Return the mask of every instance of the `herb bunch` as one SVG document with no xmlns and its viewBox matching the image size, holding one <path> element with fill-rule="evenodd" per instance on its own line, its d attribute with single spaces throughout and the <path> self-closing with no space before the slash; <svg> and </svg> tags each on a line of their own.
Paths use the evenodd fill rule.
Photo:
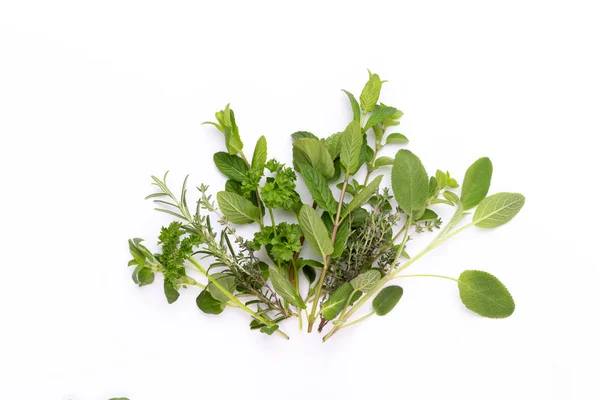
<svg viewBox="0 0 600 400">
<path fill-rule="evenodd" d="M 200 288 L 195 304 L 203 313 L 219 315 L 229 308 L 237 308 L 250 315 L 250 328 L 269 335 L 276 333 L 288 339 L 279 324 L 289 318 L 297 318 L 301 330 L 305 320 L 310 333 L 318 322 L 319 333 L 331 322 L 326 341 L 339 331 L 372 317 L 387 315 L 403 296 L 403 288 L 390 282 L 415 277 L 435 277 L 456 282 L 461 300 L 469 310 L 487 318 L 506 318 L 513 313 L 515 306 L 512 296 L 499 280 L 487 272 L 467 269 L 458 278 L 431 274 L 405 274 L 405 270 L 431 251 L 470 227 L 495 228 L 509 222 L 524 205 L 525 198 L 519 193 L 499 193 L 488 196 L 493 168 L 489 158 L 479 158 L 467 169 L 459 192 L 459 183 L 449 173 L 438 170 L 430 177 L 418 157 L 409 150 L 399 149 L 394 158 L 378 155 L 385 146 L 405 145 L 409 141 L 403 134 L 389 131 L 400 123 L 403 112 L 378 101 L 383 83 L 379 75 L 370 73 L 358 100 L 346 90 L 354 116 L 343 130 L 322 139 L 306 130 L 292 133 L 293 166 L 288 166 L 275 159 L 268 160 L 267 141 L 264 135 L 256 142 L 251 160 L 246 157 L 234 112 L 228 105 L 216 114 L 216 122 L 208 122 L 224 134 L 226 150 L 214 154 L 215 167 L 227 178 L 223 190 L 217 192 L 214 202 L 206 184 L 197 188 L 197 199 L 191 210 L 187 202 L 187 176 L 178 196 L 167 185 L 167 173 L 162 179 L 152 176 L 153 184 L 158 190 L 147 197 L 157 204 L 156 210 L 174 217 L 174 222 L 162 228 L 158 240 L 159 250 L 154 254 L 137 238 L 129 240 L 133 281 L 140 286 L 152 284 L 157 273 L 163 276 L 164 293 L 169 303 L 176 302 L 181 290 L 191 286 Z M 414 236 L 431 233 L 433 237 L 429 245 L 415 254 L 406 247 Z M 454 215 L 444 224 L 434 209 L 441 206 L 453 207 Z M 236 231 L 236 225 L 253 225 L 257 228 L 252 238 L 243 238 Z M 299 180 L 304 183 L 313 198 L 302 199 L 296 189 Z M 294 223 L 276 221 L 275 212 L 293 215 Z M 389 166 L 391 170 L 391 188 L 381 186 Z M 372 308 L 357 319 L 353 316 L 368 303 Z M 187 273 L 191 270 L 205 278 L 201 283 Z M 309 246 L 316 259 L 305 257 Z M 361 183 L 357 178 L 366 169 L 366 176 Z M 462 223 L 471 214 L 470 223 Z"/>
</svg>

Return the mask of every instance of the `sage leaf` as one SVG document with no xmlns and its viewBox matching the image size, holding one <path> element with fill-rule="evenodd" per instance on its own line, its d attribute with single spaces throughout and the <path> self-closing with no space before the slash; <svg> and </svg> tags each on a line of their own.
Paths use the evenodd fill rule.
<svg viewBox="0 0 600 400">
<path fill-rule="evenodd" d="M 315 210 L 311 207 L 307 205 L 303 205 L 299 214 L 299 218 L 298 218 L 301 229 L 306 239 L 314 252 L 321 255 L 325 258 L 333 252 L 333 246 L 331 242 L 331 239 L 323 222 Z"/>
<path fill-rule="evenodd" d="M 248 170 L 248 167 L 244 160 L 238 156 L 229 154 L 225 152 L 218 152 L 214 154 L 213 159 L 215 164 L 220 171 L 229 178 L 235 180 L 233 181 L 242 182 L 243 181 Z"/>
<path fill-rule="evenodd" d="M 491 182 L 493 167 L 490 158 L 484 157 L 477 160 L 467 169 L 463 182 L 460 199 L 465 210 L 468 210 L 478 205 L 487 195 Z"/>
<path fill-rule="evenodd" d="M 197 296 L 196 301 L 197 307 L 203 312 L 207 314 L 212 314 L 217 315 L 222 313 L 226 307 L 226 302 L 222 302 L 215 299 L 207 290 L 204 290 Z"/>
<path fill-rule="evenodd" d="M 374 167 L 376 169 L 380 168 L 384 166 L 393 165 L 394 163 L 394 159 L 390 157 L 385 156 L 381 156 L 383 157 L 380 157 L 375 160 Z"/>
<path fill-rule="evenodd" d="M 505 318 L 511 316 L 515 309 L 515 304 L 511 295 L 504 285 L 494 276 L 486 272 L 474 270 L 467 270 L 462 273 L 458 280 L 458 287 L 461 300 L 468 309 L 482 316 L 489 318 Z"/>
<path fill-rule="evenodd" d="M 296 171 L 301 171 L 301 166 L 307 164 L 318 170 L 327 180 L 333 177 L 335 173 L 335 169 L 332 158 L 325 144 L 321 141 L 317 139 L 306 138 L 294 139 L 292 151 L 294 167 Z"/>
<path fill-rule="evenodd" d="M 233 223 L 238 224 L 246 224 L 260 221 L 260 212 L 259 208 L 243 197 L 236 193 L 223 191 L 217 193 L 217 200 L 219 207 L 226 218 Z"/>
<path fill-rule="evenodd" d="M 372 127 L 378 125 L 387 119 L 393 116 L 398 110 L 393 107 L 384 106 L 380 105 L 375 105 L 373 112 L 367 121 L 363 129 L 365 132 Z"/>
<path fill-rule="evenodd" d="M 386 139 L 386 144 L 404 144 L 409 142 L 409 141 L 405 135 L 398 133 L 391 133 Z"/>
<path fill-rule="evenodd" d="M 417 221 L 434 221 L 438 219 L 439 217 L 437 213 L 430 209 L 425 209 L 423 213 L 420 217 L 415 219 Z"/>
<path fill-rule="evenodd" d="M 307 164 L 306 164 L 301 167 L 301 174 L 314 200 L 321 209 L 328 212 L 333 215 L 336 213 L 338 205 L 325 178 L 321 174 L 318 170 Z"/>
<path fill-rule="evenodd" d="M 172 287 L 169 283 L 165 281 L 164 284 L 164 290 L 165 296 L 169 304 L 175 303 L 174 302 L 178 299 L 180 295 L 176 288 Z"/>
<path fill-rule="evenodd" d="M 340 224 L 335 238 L 334 245 L 334 250 L 331 256 L 332 260 L 341 256 L 344 250 L 351 231 L 350 227 L 350 223 L 349 219 L 344 219 Z"/>
<path fill-rule="evenodd" d="M 478 227 L 485 228 L 494 228 L 505 224 L 514 218 L 523 206 L 525 202 L 525 197 L 518 193 L 510 193 L 502 192 L 487 197 L 479 203 L 473 217 L 473 224 Z"/>
<path fill-rule="evenodd" d="M 360 98 L 360 106 L 363 111 L 372 112 L 379 98 L 382 86 L 382 82 L 380 78 L 377 74 L 370 74 L 370 78 L 364 87 L 361 93 Z"/>
<path fill-rule="evenodd" d="M 342 220 L 349 214 L 356 209 L 357 209 L 367 202 L 377 191 L 381 181 L 384 175 L 379 175 L 359 192 L 355 195 L 352 201 L 347 205 L 342 214 Z"/>
<path fill-rule="evenodd" d="M 340 158 L 341 164 L 348 175 L 353 174 L 360 168 L 361 149 L 363 146 L 363 134 L 357 121 L 352 121 L 346 128 L 341 138 L 341 143 Z"/>
<path fill-rule="evenodd" d="M 258 140 L 255 147 L 253 156 L 252 161 L 252 167 L 257 170 L 263 170 L 267 160 L 267 142 L 265 136 L 261 136 Z"/>
<path fill-rule="evenodd" d="M 343 309 L 349 297 L 354 291 L 353 286 L 349 283 L 345 283 L 337 288 L 323 304 L 321 311 L 323 318 L 330 321 L 336 318 L 340 313 Z"/>
<path fill-rule="evenodd" d="M 393 285 L 387 287 L 380 291 L 373 301 L 372 304 L 374 310 L 377 315 L 382 316 L 386 315 L 392 310 L 402 297 L 403 293 L 403 289 L 398 286 Z"/>
<path fill-rule="evenodd" d="M 228 292 L 232 294 L 236 288 L 236 282 L 235 277 L 231 274 L 223 273 L 221 272 L 210 275 L 215 280 Z M 215 300 L 225 303 L 229 301 L 229 297 L 218 287 L 212 282 L 209 282 L 206 289 Z"/>
<path fill-rule="evenodd" d="M 374 288 L 381 278 L 381 274 L 379 270 L 373 269 L 369 269 L 350 281 L 351 285 L 357 291 L 368 292 Z"/>
<path fill-rule="evenodd" d="M 296 291 L 288 279 L 285 278 L 279 271 L 275 269 L 270 269 L 270 278 L 273 284 L 274 289 L 283 299 L 287 301 L 294 306 L 304 309 L 306 306 L 302 299 Z"/>
<path fill-rule="evenodd" d="M 353 120 L 359 122 L 361 114 L 359 105 L 356 99 L 353 94 L 347 91 L 342 89 L 342 90 L 348 97 L 352 108 L 353 114 Z"/>
<path fill-rule="evenodd" d="M 418 157 L 408 150 L 401 150 L 397 152 L 392 170 L 392 186 L 395 198 L 402 210 L 409 214 L 425 206 L 428 197 L 429 179 L 425 169 Z"/>
</svg>

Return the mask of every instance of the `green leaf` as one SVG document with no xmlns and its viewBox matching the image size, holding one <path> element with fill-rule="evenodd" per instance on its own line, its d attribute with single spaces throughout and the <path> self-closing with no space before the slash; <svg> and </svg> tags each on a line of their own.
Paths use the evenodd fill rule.
<svg viewBox="0 0 600 400">
<path fill-rule="evenodd" d="M 141 268 L 138 272 L 137 277 L 139 284 L 140 288 L 142 286 L 148 285 L 154 282 L 155 276 L 154 272 L 149 268 Z"/>
<path fill-rule="evenodd" d="M 394 165 L 392 169 L 392 186 L 396 201 L 403 211 L 410 213 L 425 206 L 428 197 L 429 179 L 425 169 L 418 157 L 408 150 L 399 150 L 396 155 Z"/>
<path fill-rule="evenodd" d="M 320 208 L 328 212 L 333 215 L 337 212 L 337 203 L 326 180 L 318 170 L 307 164 L 306 164 L 301 167 L 301 174 L 314 200 Z"/>
<path fill-rule="evenodd" d="M 169 304 L 175 303 L 174 302 L 178 299 L 180 295 L 176 288 L 175 288 L 170 285 L 165 280 L 164 287 L 164 292 L 167 300 Z"/>
<path fill-rule="evenodd" d="M 487 195 L 491 182 L 493 167 L 489 158 L 485 157 L 477 160 L 468 168 L 465 174 L 460 199 L 465 210 L 471 209 L 479 204 Z"/>
<path fill-rule="evenodd" d="M 503 192 L 489 196 L 480 202 L 473 216 L 473 225 L 483 228 L 494 228 L 502 225 L 508 222 L 514 218 L 523 206 L 525 201 L 525 197 L 518 193 L 509 193 Z"/>
<path fill-rule="evenodd" d="M 350 225 L 350 219 L 344 219 L 340 224 L 337 231 L 334 243 L 334 250 L 331 256 L 332 260 L 341 256 L 346 246 L 346 244 L 351 232 Z"/>
<path fill-rule="evenodd" d="M 341 220 L 344 219 L 347 215 L 367 202 L 377 191 L 381 181 L 384 175 L 379 175 L 371 182 L 359 192 L 355 195 L 352 201 L 347 205 L 342 214 Z"/>
<path fill-rule="evenodd" d="M 361 113 L 359 105 L 356 99 L 353 94 L 347 91 L 342 89 L 342 90 L 348 97 L 349 98 L 353 113 L 353 120 L 358 122 L 360 121 Z"/>
<path fill-rule="evenodd" d="M 332 158 L 325 144 L 321 140 L 307 138 L 295 139 L 293 145 L 293 160 L 295 171 L 300 171 L 302 165 L 306 164 L 310 165 L 316 169 L 327 179 L 329 179 L 335 175 L 335 169 Z"/>
<path fill-rule="evenodd" d="M 360 161 L 361 149 L 363 145 L 363 135 L 361 131 L 359 123 L 353 120 L 346 128 L 341 138 L 341 142 L 340 161 L 347 174 L 353 174 L 360 168 Z"/>
<path fill-rule="evenodd" d="M 495 277 L 487 272 L 472 270 L 467 270 L 462 273 L 458 280 L 458 286 L 461 300 L 468 309 L 482 316 L 490 318 L 505 318 L 511 316 L 515 309 L 515 304 L 511 295 L 504 285 Z"/>
<path fill-rule="evenodd" d="M 438 219 L 439 217 L 437 213 L 430 209 L 425 209 L 422 215 L 417 219 L 414 220 L 419 221 L 434 221 Z"/>
<path fill-rule="evenodd" d="M 207 290 L 203 290 L 196 298 L 196 303 L 199 309 L 203 312 L 207 314 L 212 314 L 217 315 L 222 313 L 226 307 L 226 302 L 222 302 L 215 299 Z"/>
<path fill-rule="evenodd" d="M 344 284 L 337 288 L 329 298 L 323 304 L 321 311 L 323 318 L 330 321 L 336 318 L 343 309 L 349 297 L 354 291 L 352 285 L 348 283 L 344 283 Z"/>
<path fill-rule="evenodd" d="M 313 267 L 306 265 L 302 267 L 302 271 L 309 283 L 309 285 L 313 283 L 316 279 L 316 273 Z"/>
<path fill-rule="evenodd" d="M 393 165 L 394 163 L 394 159 L 390 157 L 385 156 L 381 156 L 383 157 L 380 157 L 375 160 L 374 167 L 376 169 L 380 168 L 384 166 Z"/>
<path fill-rule="evenodd" d="M 265 136 L 261 136 L 258 140 L 255 147 L 253 156 L 252 161 L 252 166 L 254 169 L 261 170 L 263 169 L 266 163 L 267 159 L 267 142 Z"/>
<path fill-rule="evenodd" d="M 233 110 L 231 110 L 229 104 L 228 104 L 225 109 L 220 111 L 215 114 L 219 124 L 211 122 L 205 122 L 205 123 L 214 125 L 222 132 L 224 133 L 226 145 L 228 152 L 233 155 L 238 154 L 243 148 L 243 144 L 240 137 Z"/>
<path fill-rule="evenodd" d="M 404 144 L 409 142 L 409 141 L 405 135 L 398 133 L 391 133 L 386 139 L 386 144 Z"/>
<path fill-rule="evenodd" d="M 453 203 L 456 204 L 459 202 L 459 198 L 455 193 L 448 191 L 444 191 L 443 194 L 444 198 Z"/>
<path fill-rule="evenodd" d="M 277 325 L 274 325 L 270 326 L 264 326 L 260 328 L 260 332 L 264 333 L 270 336 L 271 335 L 279 329 L 279 326 Z"/>
<path fill-rule="evenodd" d="M 275 269 L 270 269 L 270 278 L 273 284 L 274 289 L 283 299 L 287 301 L 294 306 L 304 309 L 306 306 L 302 299 L 291 284 L 279 271 Z"/>
<path fill-rule="evenodd" d="M 222 191 L 217 193 L 217 200 L 219 207 L 226 218 L 233 223 L 240 224 L 246 224 L 260 221 L 260 213 L 259 208 L 243 197 L 235 193 Z"/>
<path fill-rule="evenodd" d="M 396 108 L 387 106 L 375 105 L 373 112 L 367 121 L 363 130 L 365 132 L 370 128 L 380 124 L 385 120 L 393 116 L 398 110 Z"/>
<path fill-rule="evenodd" d="M 338 157 L 341 151 L 341 139 L 343 135 L 343 132 L 339 132 L 331 135 L 327 138 L 325 140 L 325 144 L 331 156 L 334 160 Z"/>
<path fill-rule="evenodd" d="M 213 155 L 214 162 L 217 167 L 223 174 L 237 182 L 241 182 L 243 181 L 248 170 L 247 165 L 243 159 L 235 155 L 232 155 L 225 152 L 218 152 Z"/>
<path fill-rule="evenodd" d="M 298 218 L 300 226 L 306 239 L 309 243 L 313 251 L 323 256 L 323 258 L 332 253 L 334 249 L 326 227 L 317 213 L 313 208 L 307 205 L 303 205 Z"/>
<path fill-rule="evenodd" d="M 226 273 L 221 272 L 210 275 L 211 277 L 219 283 L 224 289 L 230 293 L 234 292 L 236 288 L 236 281 L 234 275 Z M 214 300 L 224 303 L 228 302 L 230 300 L 228 296 L 218 287 L 212 282 L 209 282 L 206 288 Z"/>
<path fill-rule="evenodd" d="M 130 252 L 136 262 L 140 265 L 145 265 L 146 261 L 146 257 L 143 251 L 139 249 L 137 245 L 134 241 L 130 239 L 128 242 Z"/>
<path fill-rule="evenodd" d="M 377 315 L 382 316 L 386 315 L 392 310 L 402 297 L 403 293 L 403 289 L 398 286 L 393 285 L 387 287 L 380 291 L 373 301 L 372 304 L 374 310 Z"/>
<path fill-rule="evenodd" d="M 379 98 L 382 85 L 380 77 L 376 74 L 371 74 L 369 80 L 366 84 L 361 93 L 360 98 L 360 105 L 361 109 L 367 112 L 372 112 Z"/>
<path fill-rule="evenodd" d="M 381 274 L 379 270 L 374 269 L 370 269 L 359 275 L 350 282 L 353 288 L 357 291 L 368 292 L 374 288 L 381 278 Z"/>
<path fill-rule="evenodd" d="M 146 268 L 142 265 L 138 265 L 134 270 L 132 274 L 132 279 L 136 285 L 139 285 L 140 283 L 138 276 L 139 272 L 144 268 Z"/>
<path fill-rule="evenodd" d="M 319 138 L 313 134 L 309 132 L 305 131 L 297 131 L 291 135 L 293 139 L 293 140 L 305 138 L 316 139 L 318 140 Z"/>
<path fill-rule="evenodd" d="M 225 187 L 225 191 L 242 195 L 242 191 L 241 184 L 234 180 L 230 179 L 226 181 Z"/>
</svg>

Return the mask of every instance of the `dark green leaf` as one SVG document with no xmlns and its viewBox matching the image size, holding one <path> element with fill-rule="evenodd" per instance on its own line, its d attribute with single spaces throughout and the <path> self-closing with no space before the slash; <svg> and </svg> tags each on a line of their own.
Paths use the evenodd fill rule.
<svg viewBox="0 0 600 400">
<path fill-rule="evenodd" d="M 176 288 L 172 287 L 169 283 L 165 281 L 164 286 L 164 292 L 167 300 L 169 304 L 175 303 L 174 302 L 178 299 L 180 295 Z"/>
<path fill-rule="evenodd" d="M 219 207 L 226 218 L 230 221 L 237 224 L 246 224 L 260 221 L 260 213 L 259 208 L 243 197 L 235 193 L 223 191 L 218 193 L 217 194 L 217 200 Z"/>
<path fill-rule="evenodd" d="M 377 191 L 381 181 L 384 175 L 379 175 L 371 182 L 358 193 L 357 193 L 352 201 L 345 208 L 343 213 L 341 219 L 343 219 L 350 213 L 354 210 L 357 209 L 367 202 Z"/>
<path fill-rule="evenodd" d="M 260 332 L 264 333 L 270 336 L 271 335 L 279 329 L 279 326 L 277 325 L 274 325 L 270 326 L 264 326 L 260 328 Z"/>
<path fill-rule="evenodd" d="M 403 290 L 401 287 L 393 285 L 394 286 L 389 286 L 380 291 L 373 301 L 372 305 L 375 312 L 378 316 L 383 316 L 390 312 L 400 300 L 403 294 Z"/>
<path fill-rule="evenodd" d="M 468 168 L 465 174 L 460 199 L 465 210 L 471 209 L 479 204 L 487 195 L 490 185 L 492 176 L 493 168 L 492 164 L 489 158 L 485 157 L 477 160 Z"/>
<path fill-rule="evenodd" d="M 143 286 L 148 285 L 154 282 L 155 276 L 154 272 L 149 268 L 141 268 L 137 274 L 137 278 L 139 282 L 139 287 Z"/>
<path fill-rule="evenodd" d="M 344 219 L 340 224 L 336 236 L 334 243 L 334 250 L 330 257 L 333 259 L 335 259 L 341 256 L 346 246 L 346 244 L 351 232 L 349 219 Z"/>
<path fill-rule="evenodd" d="M 242 182 L 248 170 L 247 165 L 243 159 L 235 155 L 232 155 L 225 152 L 216 152 L 213 158 L 215 164 L 220 171 L 225 175 L 231 179 L 238 182 Z"/>
<path fill-rule="evenodd" d="M 323 304 L 321 311 L 323 318 L 330 321 L 336 318 L 340 313 L 343 309 L 347 301 L 349 296 L 355 291 L 350 283 L 345 283 L 338 288 Z"/>
<path fill-rule="evenodd" d="M 354 95 L 349 92 L 345 90 L 343 90 L 346 94 L 348 97 L 350 101 L 353 113 L 353 120 L 359 122 L 360 120 L 361 114 L 359 105 Z"/>
<path fill-rule="evenodd" d="M 306 265 L 302 267 L 302 271 L 306 278 L 309 282 L 309 284 L 312 284 L 316 279 L 316 273 L 313 267 L 309 266 L 310 265 Z"/>
<path fill-rule="evenodd" d="M 396 201 L 403 211 L 410 213 L 425 206 L 428 197 L 429 179 L 425 169 L 418 157 L 408 150 L 399 150 L 396 155 L 394 165 L 392 169 L 392 186 Z"/>
<path fill-rule="evenodd" d="M 212 314 L 217 315 L 223 312 L 226 307 L 226 302 L 221 302 L 212 297 L 212 296 L 207 290 L 203 290 L 196 298 L 196 303 L 199 309 L 203 312 L 207 314 Z"/>
<path fill-rule="evenodd" d="M 309 165 L 306 164 L 301 167 L 301 174 L 314 200 L 320 208 L 332 214 L 335 214 L 337 209 L 337 203 L 325 178 L 316 169 Z"/>
<path fill-rule="evenodd" d="M 300 171 L 302 165 L 308 164 L 316 169 L 327 179 L 329 179 L 335 175 L 335 169 L 332 158 L 325 144 L 321 140 L 307 138 L 295 139 L 293 145 L 293 155 L 294 167 L 296 171 Z"/>
<path fill-rule="evenodd" d="M 492 275 L 486 272 L 473 270 L 467 270 L 462 273 L 458 280 L 458 286 L 461 300 L 468 309 L 482 316 L 490 318 L 505 318 L 511 315 L 515 309 L 515 304 L 511 295 L 504 285 L 496 278 Z"/>
</svg>

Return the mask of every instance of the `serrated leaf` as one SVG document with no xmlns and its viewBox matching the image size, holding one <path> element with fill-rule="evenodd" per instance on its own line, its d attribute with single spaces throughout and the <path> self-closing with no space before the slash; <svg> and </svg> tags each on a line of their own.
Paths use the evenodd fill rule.
<svg viewBox="0 0 600 400">
<path fill-rule="evenodd" d="M 364 87 L 361 93 L 360 98 L 360 105 L 361 109 L 367 112 L 372 112 L 379 98 L 382 85 L 380 77 L 376 74 L 371 74 L 369 80 Z"/>
<path fill-rule="evenodd" d="M 515 304 L 511 295 L 504 285 L 495 277 L 487 272 L 472 270 L 467 270 L 462 273 L 458 280 L 458 286 L 461 300 L 468 309 L 482 316 L 489 318 L 505 318 L 511 316 L 515 309 Z"/>
<path fill-rule="evenodd" d="M 341 143 L 340 158 L 341 164 L 347 174 L 353 174 L 358 170 L 360 163 L 361 149 L 363 145 L 363 135 L 358 122 L 352 121 L 346 128 L 341 138 Z"/>
<path fill-rule="evenodd" d="M 365 132 L 369 129 L 381 123 L 385 120 L 393 116 L 398 111 L 396 108 L 387 106 L 375 105 L 373 112 L 367 121 L 363 129 Z"/>
<path fill-rule="evenodd" d="M 293 140 L 305 138 L 316 139 L 318 140 L 319 138 L 315 135 L 310 132 L 304 131 L 297 131 L 291 135 L 293 139 Z"/>
<path fill-rule="evenodd" d="M 197 296 L 196 301 L 197 306 L 203 313 L 217 315 L 222 313 L 226 307 L 226 302 L 222 302 L 215 299 L 207 290 L 204 290 Z"/>
<path fill-rule="evenodd" d="M 344 250 L 351 231 L 350 227 L 350 223 L 349 219 L 344 219 L 340 224 L 337 231 L 336 236 L 334 243 L 334 250 L 332 254 L 331 253 L 331 258 L 334 259 L 340 257 Z"/>
<path fill-rule="evenodd" d="M 323 304 L 321 311 L 323 318 L 330 321 L 336 318 L 343 309 L 349 297 L 354 291 L 352 285 L 348 283 L 344 283 L 344 284 L 337 288 L 334 292 Z"/>
<path fill-rule="evenodd" d="M 401 150 L 397 152 L 392 170 L 392 186 L 395 198 L 400 208 L 408 214 L 425 206 L 428 197 L 429 179 L 426 170 L 418 157 L 408 150 Z"/>
<path fill-rule="evenodd" d="M 217 193 L 217 201 L 220 209 L 226 218 L 233 223 L 240 224 L 246 224 L 260 221 L 260 213 L 259 208 L 243 197 L 236 193 L 223 191 Z"/>
<path fill-rule="evenodd" d="M 380 157 L 375 160 L 374 167 L 376 169 L 380 168 L 384 166 L 393 165 L 394 163 L 394 159 L 390 157 L 385 156 L 381 156 L 383 157 Z"/>
<path fill-rule="evenodd" d="M 478 205 L 487 195 L 491 182 L 493 167 L 490 158 L 484 157 L 477 160 L 467 169 L 463 182 L 460 199 L 465 210 L 468 210 Z"/>
<path fill-rule="evenodd" d="M 320 172 L 308 164 L 301 166 L 301 175 L 314 200 L 320 208 L 328 212 L 333 215 L 337 210 L 337 203 L 330 189 L 326 179 L 322 176 Z"/>
<path fill-rule="evenodd" d="M 275 269 L 270 269 L 270 278 L 273 284 L 273 287 L 277 294 L 294 306 L 304 309 L 306 306 L 302 299 L 295 289 L 291 284 L 279 271 Z"/>
<path fill-rule="evenodd" d="M 361 113 L 359 105 L 356 99 L 353 94 L 347 91 L 342 89 L 342 90 L 348 97 L 352 108 L 353 114 L 353 120 L 358 122 L 360 119 Z"/>
<path fill-rule="evenodd" d="M 258 140 L 255 147 L 252 160 L 252 167 L 257 170 L 262 170 L 266 164 L 267 158 L 267 142 L 265 136 L 261 136 Z"/>
<path fill-rule="evenodd" d="M 236 193 L 242 196 L 242 192 L 241 183 L 238 182 L 232 179 L 230 179 L 226 181 L 225 187 L 225 191 L 227 192 Z"/>
<path fill-rule="evenodd" d="M 381 181 L 384 175 L 379 175 L 359 192 L 355 195 L 353 199 L 346 207 L 342 215 L 341 219 L 344 219 L 348 214 L 357 209 L 367 202 L 377 191 Z"/>
<path fill-rule="evenodd" d="M 169 304 L 175 303 L 174 302 L 178 299 L 180 295 L 176 288 L 175 288 L 171 286 L 165 280 L 164 285 L 164 290 L 165 296 Z"/>
<path fill-rule="evenodd" d="M 403 294 L 403 289 L 398 286 L 393 285 L 387 287 L 380 291 L 373 301 L 372 304 L 374 310 L 377 315 L 383 316 L 390 312 L 400 300 Z"/>
<path fill-rule="evenodd" d="M 386 144 L 404 144 L 409 142 L 409 141 L 405 135 L 398 133 L 391 133 L 386 139 Z"/>
<path fill-rule="evenodd" d="M 302 138 L 294 140 L 293 145 L 293 163 L 296 171 L 301 171 L 301 166 L 307 164 L 318 170 L 327 180 L 334 176 L 335 170 L 333 160 L 325 144 L 321 141 L 317 139 Z"/>
<path fill-rule="evenodd" d="M 489 196 L 480 202 L 473 216 L 473 225 L 483 228 L 494 228 L 502 225 L 513 219 L 518 213 L 523 206 L 525 201 L 525 197 L 518 193 L 508 193 L 504 192 Z"/>
<path fill-rule="evenodd" d="M 248 167 L 244 160 L 238 156 L 229 154 L 225 152 L 218 152 L 213 155 L 214 162 L 218 169 L 225 175 L 229 178 L 235 180 L 233 181 L 242 182 L 243 181 L 248 170 Z"/>
<path fill-rule="evenodd" d="M 313 251 L 323 256 L 323 258 L 332 253 L 334 249 L 326 227 L 317 213 L 313 208 L 307 205 L 303 205 L 299 214 L 299 224 L 306 239 L 309 243 Z"/>
<path fill-rule="evenodd" d="M 368 292 L 374 288 L 381 278 L 381 274 L 379 270 L 369 269 L 356 277 L 350 282 L 353 288 L 357 291 Z"/>
<path fill-rule="evenodd" d="M 344 132 L 339 132 L 331 135 L 327 138 L 325 140 L 325 144 L 331 156 L 334 160 L 340 155 L 341 147 L 341 140 L 343 133 Z"/>
</svg>

